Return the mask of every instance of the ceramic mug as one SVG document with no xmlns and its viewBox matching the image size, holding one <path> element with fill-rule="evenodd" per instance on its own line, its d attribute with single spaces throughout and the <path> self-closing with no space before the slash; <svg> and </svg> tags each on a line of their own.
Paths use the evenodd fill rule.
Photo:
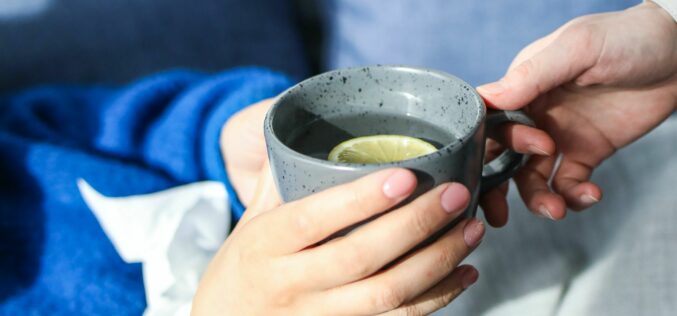
<svg viewBox="0 0 677 316">
<path fill-rule="evenodd" d="M 460 182 L 471 191 L 471 202 L 465 212 L 465 217 L 474 216 L 480 193 L 495 187 L 507 180 L 527 161 L 527 156 L 507 150 L 489 163 L 484 164 L 485 135 L 503 123 L 510 122 L 534 126 L 534 122 L 521 111 L 487 111 L 482 99 L 472 86 L 456 77 L 439 71 L 401 66 L 376 66 L 335 70 L 312 77 L 292 87 L 282 94 L 266 115 L 264 123 L 264 131 L 270 163 L 278 189 L 284 201 L 292 201 L 333 186 L 351 181 L 380 169 L 398 167 L 410 169 L 418 176 L 418 186 L 411 199 L 440 184 L 447 182 Z M 416 119 L 453 136 L 447 143 L 442 143 L 436 152 L 409 160 L 377 164 L 358 164 L 334 162 L 300 152 L 291 144 L 303 128 L 320 121 L 327 127 L 324 132 L 307 135 L 315 138 L 319 145 L 326 146 L 330 134 L 346 132 L 353 135 L 391 134 L 393 129 L 402 129 L 396 124 L 407 124 L 407 120 L 394 120 L 388 121 L 388 117 L 396 118 L 401 117 Z M 346 119 L 346 117 L 377 118 L 372 121 Z M 422 128 L 414 137 L 424 137 L 428 129 Z"/>
</svg>

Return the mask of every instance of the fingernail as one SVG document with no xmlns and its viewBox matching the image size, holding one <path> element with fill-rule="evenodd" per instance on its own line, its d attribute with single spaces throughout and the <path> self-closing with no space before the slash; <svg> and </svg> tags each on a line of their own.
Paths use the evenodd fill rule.
<svg viewBox="0 0 677 316">
<path fill-rule="evenodd" d="M 463 273 L 462 278 L 462 283 L 463 289 L 467 289 L 468 288 L 472 285 L 478 280 L 479 274 L 477 270 L 475 268 L 471 267 L 467 267 Z"/>
<path fill-rule="evenodd" d="M 540 205 L 538 209 L 538 212 L 543 216 L 552 220 L 555 220 L 550 211 L 545 205 Z"/>
<path fill-rule="evenodd" d="M 475 248 L 481 241 L 485 230 L 484 225 L 482 222 L 474 218 L 468 221 L 465 226 L 463 232 L 464 236 L 464 240 L 466 244 L 469 248 Z"/>
<path fill-rule="evenodd" d="M 481 92 L 487 92 L 485 93 L 496 95 L 501 93 L 505 91 L 505 86 L 499 81 L 496 82 L 484 85 L 481 86 L 476 89 Z"/>
<path fill-rule="evenodd" d="M 400 198 L 404 197 L 410 194 L 413 190 L 415 185 L 415 181 L 414 177 L 411 172 L 402 169 L 398 169 L 385 180 L 383 187 L 383 191 L 386 196 L 391 199 Z"/>
<path fill-rule="evenodd" d="M 550 156 L 551 154 L 540 148 L 534 145 L 529 145 L 527 149 L 531 153 L 546 156 Z"/>
<path fill-rule="evenodd" d="M 451 214 L 459 212 L 465 209 L 469 203 L 470 197 L 468 190 L 461 184 L 457 183 L 451 183 L 442 193 L 440 198 L 442 207 L 447 213 Z"/>
<path fill-rule="evenodd" d="M 594 204 L 599 202 L 599 199 L 595 198 L 595 197 L 589 194 L 585 194 L 580 196 L 580 201 L 585 204 L 588 205 Z"/>
</svg>

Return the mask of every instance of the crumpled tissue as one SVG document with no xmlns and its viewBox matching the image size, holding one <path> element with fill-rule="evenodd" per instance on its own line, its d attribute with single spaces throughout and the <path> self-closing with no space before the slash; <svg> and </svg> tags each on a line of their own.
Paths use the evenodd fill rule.
<svg viewBox="0 0 677 316">
<path fill-rule="evenodd" d="M 142 263 L 142 268 L 147 304 L 144 315 L 149 316 L 178 315 L 190 315 L 192 299 L 198 286 L 201 276 L 211 259 L 227 237 L 230 227 L 230 208 L 227 202 L 228 195 L 222 183 L 211 181 L 193 183 L 150 194 L 121 197 L 106 197 L 99 193 L 85 181 L 80 178 L 78 185 L 80 192 L 108 237 L 123 260 L 129 263 Z"/>
</svg>

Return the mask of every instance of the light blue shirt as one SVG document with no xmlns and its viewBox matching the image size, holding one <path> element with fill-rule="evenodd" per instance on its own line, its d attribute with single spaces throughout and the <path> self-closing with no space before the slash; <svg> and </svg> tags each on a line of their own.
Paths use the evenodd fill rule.
<svg viewBox="0 0 677 316">
<path fill-rule="evenodd" d="M 569 214 L 564 221 L 553 222 L 536 217 L 526 210 L 514 187 L 510 189 L 511 220 L 505 229 L 488 229 L 483 244 L 466 260 L 480 269 L 480 281 L 437 314 L 447 315 L 675 315 L 677 308 L 677 197 L 675 189 L 677 174 L 677 116 L 673 115 L 655 131 L 619 152 L 595 171 L 592 179 L 604 189 L 604 201 L 586 212 Z M 640 1 L 613 0 L 521 1 L 401 0 L 381 1 L 333 0 L 328 7 L 326 69 L 368 64 L 409 64 L 445 70 L 477 85 L 499 79 L 520 49 L 579 15 L 629 8 Z"/>
</svg>

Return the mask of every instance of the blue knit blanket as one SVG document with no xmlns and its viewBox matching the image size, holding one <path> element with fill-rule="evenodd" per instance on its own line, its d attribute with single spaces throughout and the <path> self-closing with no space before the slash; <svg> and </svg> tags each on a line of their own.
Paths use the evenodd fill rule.
<svg viewBox="0 0 677 316">
<path fill-rule="evenodd" d="M 106 196 L 116 196 L 149 193 L 185 183 L 208 179 L 224 181 L 231 196 L 235 196 L 229 186 L 218 146 L 219 129 L 230 116 L 245 106 L 279 93 L 292 83 L 282 75 L 258 68 L 241 68 L 213 75 L 184 71 L 172 71 L 151 76 L 124 87 L 84 87 L 50 86 L 35 88 L 15 94 L 0 96 L 0 315 L 140 315 L 146 307 L 140 265 L 123 263 L 81 197 L 75 181 L 81 177 Z M 232 208 L 236 219 L 244 209 L 237 202 Z"/>
</svg>

